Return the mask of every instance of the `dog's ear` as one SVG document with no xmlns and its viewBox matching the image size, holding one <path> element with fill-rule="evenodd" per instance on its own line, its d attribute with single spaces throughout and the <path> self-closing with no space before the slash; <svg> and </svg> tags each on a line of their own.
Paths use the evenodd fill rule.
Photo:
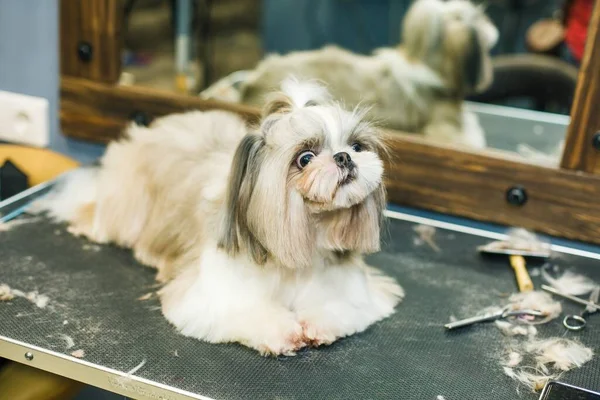
<svg viewBox="0 0 600 400">
<path fill-rule="evenodd" d="M 498 30 L 493 23 L 487 16 L 483 7 L 476 7 L 474 11 L 475 15 L 473 20 L 471 20 L 467 27 L 467 34 L 465 38 L 465 48 L 463 64 L 463 83 L 466 94 L 483 92 L 492 83 L 493 77 L 493 69 L 491 55 L 491 51 L 498 40 Z"/>
<path fill-rule="evenodd" d="M 463 67 L 463 83 L 467 89 L 467 92 L 473 92 L 480 82 L 483 74 L 482 68 L 483 68 L 483 56 L 484 51 L 481 44 L 476 29 L 470 26 L 467 40 L 468 42 L 464 56 Z"/>
<path fill-rule="evenodd" d="M 264 146 L 264 137 L 254 134 L 249 134 L 244 137 L 238 146 L 233 159 L 226 196 L 226 208 L 218 245 L 231 255 L 239 253 L 240 249 L 245 249 L 252 256 L 256 263 L 261 264 L 266 263 L 267 252 L 264 246 L 257 240 L 248 227 L 247 214 L 253 190 L 259 173 L 263 156 L 261 151 Z"/>
<path fill-rule="evenodd" d="M 487 89 L 493 78 L 493 69 L 489 52 L 479 31 L 474 27 L 469 27 L 467 42 L 467 47 L 464 55 L 462 76 L 463 74 L 463 83 L 466 94 L 477 93 Z"/>
<path fill-rule="evenodd" d="M 262 110 L 263 119 L 274 114 L 285 114 L 291 112 L 293 109 L 293 103 L 289 96 L 281 92 L 272 93 L 267 97 L 266 102 Z"/>
</svg>

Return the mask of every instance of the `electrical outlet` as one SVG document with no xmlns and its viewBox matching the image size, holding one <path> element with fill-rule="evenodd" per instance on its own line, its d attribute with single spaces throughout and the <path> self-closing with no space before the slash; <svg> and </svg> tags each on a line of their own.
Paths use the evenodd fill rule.
<svg viewBox="0 0 600 400">
<path fill-rule="evenodd" d="M 26 144 L 39 147 L 46 147 L 49 143 L 49 104 L 47 99 L 10 92 L 4 91 L 0 91 L 0 140 L 17 143 Z"/>
</svg>

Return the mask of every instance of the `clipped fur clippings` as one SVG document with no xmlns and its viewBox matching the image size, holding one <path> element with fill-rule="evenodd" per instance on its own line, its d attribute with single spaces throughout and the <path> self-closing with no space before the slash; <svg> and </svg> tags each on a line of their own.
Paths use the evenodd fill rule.
<svg viewBox="0 0 600 400">
<path fill-rule="evenodd" d="M 8 301 L 13 300 L 15 296 L 12 292 L 11 288 L 7 285 L 3 283 L 4 284 L 0 284 L 0 301 Z"/>
<path fill-rule="evenodd" d="M 127 376 L 129 377 L 133 375 L 137 372 L 146 364 L 147 360 L 144 358 L 139 364 L 127 372 Z"/>
<path fill-rule="evenodd" d="M 562 275 L 556 278 L 550 275 L 545 268 L 541 268 L 541 277 L 551 286 L 564 293 L 576 296 L 584 295 L 590 293 L 597 285 L 595 282 L 585 276 L 576 273 L 569 270 L 565 271 Z"/>
<path fill-rule="evenodd" d="M 436 252 L 441 252 L 440 248 L 435 241 L 436 228 L 432 226 L 419 224 L 412 228 L 416 234 L 417 233 L 418 237 L 415 243 L 426 243 L 430 248 Z"/>
<path fill-rule="evenodd" d="M 151 299 L 154 294 L 154 292 L 149 292 L 145 294 L 138 297 L 137 300 L 140 301 L 145 301 Z"/>
<path fill-rule="evenodd" d="M 72 337 L 65 334 L 60 334 L 59 336 L 65 343 L 66 348 L 67 350 L 73 348 L 75 345 L 75 343 Z"/>
<path fill-rule="evenodd" d="M 79 349 L 70 353 L 71 355 L 72 356 L 76 358 L 84 358 L 85 356 L 85 351 L 83 349 Z"/>
<path fill-rule="evenodd" d="M 505 366 L 503 368 L 504 374 L 516 381 L 529 388 L 534 392 L 541 391 L 548 381 L 556 379 L 561 375 L 558 373 L 551 374 L 540 371 L 534 368 L 527 368 L 523 367 L 519 368 L 513 368 Z"/>
<path fill-rule="evenodd" d="M 528 309 L 538 310 L 544 313 L 545 318 L 535 321 L 523 321 L 524 323 L 535 324 L 543 324 L 558 317 L 562 311 L 562 306 L 559 301 L 555 301 L 550 294 L 540 291 L 534 291 L 528 292 L 515 293 L 509 297 L 508 302 L 513 310 Z"/>
<path fill-rule="evenodd" d="M 530 325 L 517 324 L 502 320 L 498 320 L 494 322 L 496 326 L 505 336 L 519 336 L 517 335 L 526 336 L 534 336 L 537 334 L 537 330 L 534 326 Z"/>
<path fill-rule="evenodd" d="M 9 221 L 5 222 L 0 222 L 0 232 L 6 232 L 11 230 L 21 225 L 38 222 L 40 218 L 34 217 L 29 217 L 27 218 L 23 218 L 13 219 Z"/>
<path fill-rule="evenodd" d="M 593 303 L 598 304 L 600 296 L 600 286 L 596 286 L 591 292 L 589 297 L 589 301 Z M 593 306 L 591 305 L 587 305 L 585 311 L 588 313 L 594 313 L 598 311 L 598 307 Z"/>
<path fill-rule="evenodd" d="M 527 343 L 525 347 L 527 352 L 534 355 L 538 368 L 543 369 L 551 366 L 561 371 L 568 371 L 572 369 L 581 367 L 582 365 L 591 360 L 594 354 L 592 349 L 585 346 L 578 341 L 562 338 L 551 338 L 549 339 L 532 341 Z"/>
<path fill-rule="evenodd" d="M 557 379 L 565 372 L 580 367 L 591 360 L 594 354 L 592 349 L 575 340 L 555 337 L 541 340 L 530 339 L 521 345 L 518 351 L 511 351 L 507 359 L 501 362 L 504 373 L 511 378 L 536 392 L 542 389 L 548 381 Z M 523 359 L 533 360 L 529 365 L 524 365 Z"/>
<path fill-rule="evenodd" d="M 506 367 L 514 367 L 518 365 L 522 362 L 523 358 L 521 354 L 515 351 L 511 351 L 508 355 L 507 359 L 503 362 Z"/>
<path fill-rule="evenodd" d="M 50 299 L 47 295 L 38 293 L 37 291 L 26 292 L 16 289 L 11 288 L 9 285 L 2 283 L 4 284 L 0 284 L 0 301 L 8 301 L 12 300 L 16 297 L 24 298 L 28 300 L 39 308 L 44 308 L 49 304 Z"/>
<path fill-rule="evenodd" d="M 551 247 L 550 243 L 548 241 L 544 240 L 532 232 L 522 228 L 511 228 L 507 233 L 508 237 L 507 241 L 511 249 L 517 249 L 525 251 L 550 251 Z"/>
</svg>

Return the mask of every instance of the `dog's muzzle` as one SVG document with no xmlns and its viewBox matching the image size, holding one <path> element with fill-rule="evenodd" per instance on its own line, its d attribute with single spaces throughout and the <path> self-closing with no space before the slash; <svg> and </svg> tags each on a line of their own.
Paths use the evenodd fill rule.
<svg viewBox="0 0 600 400">
<path fill-rule="evenodd" d="M 356 165 L 352 160 L 350 155 L 346 152 L 338 152 L 333 157 L 336 164 L 343 174 L 343 178 L 339 183 L 344 184 L 348 183 L 354 179 L 356 175 Z"/>
</svg>

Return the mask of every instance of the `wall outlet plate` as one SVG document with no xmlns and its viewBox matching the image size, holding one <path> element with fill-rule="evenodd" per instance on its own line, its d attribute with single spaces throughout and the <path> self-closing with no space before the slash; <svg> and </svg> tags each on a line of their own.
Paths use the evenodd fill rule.
<svg viewBox="0 0 600 400">
<path fill-rule="evenodd" d="M 10 142 L 30 145 L 40 147 L 45 147 L 49 145 L 49 104 L 48 100 L 44 98 L 31 96 L 5 91 L 0 91 L 0 140 Z"/>
</svg>

